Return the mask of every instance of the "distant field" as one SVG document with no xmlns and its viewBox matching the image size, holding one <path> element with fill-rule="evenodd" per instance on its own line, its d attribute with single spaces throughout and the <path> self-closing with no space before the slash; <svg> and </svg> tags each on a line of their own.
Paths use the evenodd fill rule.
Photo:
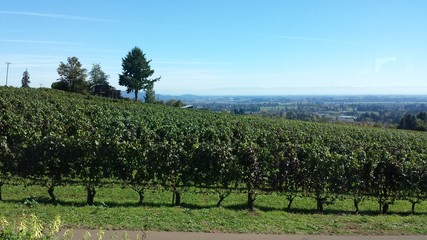
<svg viewBox="0 0 427 240">
<path fill-rule="evenodd" d="M 296 107 L 297 106 L 293 106 L 289 105 L 290 106 L 285 105 L 284 106 L 280 106 L 264 107 L 260 107 L 260 111 L 269 111 L 274 110 L 289 109 L 295 109 Z"/>
<path fill-rule="evenodd" d="M 398 201 L 390 207 L 390 215 L 377 215 L 378 205 L 374 200 L 361 202 L 361 215 L 353 215 L 353 206 L 351 200 L 339 201 L 325 207 L 325 214 L 315 214 L 315 201 L 311 198 L 297 198 L 294 203 L 293 210 L 289 213 L 283 210 L 287 203 L 283 197 L 275 194 L 267 195 L 259 195 L 255 203 L 256 210 L 253 214 L 245 210 L 246 194 L 233 194 L 224 200 L 223 207 L 215 207 L 217 196 L 213 194 L 197 194 L 192 191 L 183 194 L 183 207 L 172 207 L 171 202 L 172 193 L 168 191 L 147 191 L 143 207 L 137 207 L 138 195 L 133 191 L 119 187 L 109 188 L 99 188 L 95 200 L 95 206 L 85 206 L 85 190 L 81 187 L 57 187 L 56 191 L 59 199 L 55 204 L 48 203 L 48 196 L 45 188 L 37 187 L 10 186 L 6 185 L 3 189 L 4 200 L 0 203 L 0 216 L 9 219 L 19 218 L 24 214 L 34 213 L 46 222 L 50 222 L 56 215 L 60 215 L 66 228 L 148 230 L 175 231 L 258 233 L 334 234 L 427 234 L 427 201 L 417 206 L 417 214 L 411 215 L 409 202 L 403 201 Z"/>
</svg>

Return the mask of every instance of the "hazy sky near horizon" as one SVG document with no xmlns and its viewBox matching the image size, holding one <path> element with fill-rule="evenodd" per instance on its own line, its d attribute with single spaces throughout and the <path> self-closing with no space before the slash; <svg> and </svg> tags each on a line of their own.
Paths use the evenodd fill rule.
<svg viewBox="0 0 427 240">
<path fill-rule="evenodd" d="M 68 57 L 76 56 L 89 71 L 95 62 L 109 75 L 110 84 L 120 89 L 126 89 L 118 85 L 118 75 L 122 70 L 121 65 L 122 59 L 133 47 L 138 46 L 143 50 L 155 71 L 154 77 L 163 77 L 155 86 L 156 94 L 236 95 L 336 94 L 427 94 L 427 0 L 267 0 L 263 1 L 233 0 L 124 0 L 120 1 L 80 0 L 68 1 L 10 0 L 0 0 L 0 84 L 4 86 L 6 77 L 6 62 L 10 62 L 8 85 L 20 86 L 23 72 L 28 69 L 32 87 L 48 87 L 59 78 L 56 69 L 61 61 L 65 62 Z"/>
</svg>

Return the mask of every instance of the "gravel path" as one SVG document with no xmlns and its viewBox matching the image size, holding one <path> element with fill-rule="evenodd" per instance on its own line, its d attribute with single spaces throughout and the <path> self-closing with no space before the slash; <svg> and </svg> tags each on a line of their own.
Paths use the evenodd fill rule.
<svg viewBox="0 0 427 240">
<path fill-rule="evenodd" d="M 123 239 L 126 233 L 129 240 L 136 240 L 138 235 L 140 240 L 142 235 L 147 240 L 197 240 L 201 239 L 206 240 L 427 240 L 427 235 L 385 236 L 365 236 L 361 235 L 351 236 L 340 236 L 318 235 L 286 235 L 264 234 L 245 234 L 223 233 L 204 233 L 182 232 L 157 232 L 149 231 L 145 233 L 140 231 L 106 231 L 103 240 L 116 239 L 116 240 Z M 72 229 L 73 239 L 82 240 L 86 232 L 89 232 L 91 236 L 89 239 L 98 239 L 98 230 L 92 230 Z M 59 236 L 63 236 L 64 231 L 61 231 Z"/>
</svg>

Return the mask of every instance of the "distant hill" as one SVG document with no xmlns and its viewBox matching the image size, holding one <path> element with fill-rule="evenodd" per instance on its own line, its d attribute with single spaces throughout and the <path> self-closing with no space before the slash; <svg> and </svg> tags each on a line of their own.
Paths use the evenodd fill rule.
<svg viewBox="0 0 427 240">
<path fill-rule="evenodd" d="M 181 95 L 170 95 L 156 94 L 156 100 L 165 101 L 172 99 L 175 99 L 183 101 L 187 100 L 196 100 L 202 98 L 207 98 L 203 96 L 191 95 L 192 94 Z M 128 93 L 125 91 L 121 91 L 122 97 L 125 98 L 133 99 L 134 97 L 134 92 Z M 138 100 L 143 101 L 144 101 L 144 92 L 140 92 L 138 95 Z"/>
</svg>

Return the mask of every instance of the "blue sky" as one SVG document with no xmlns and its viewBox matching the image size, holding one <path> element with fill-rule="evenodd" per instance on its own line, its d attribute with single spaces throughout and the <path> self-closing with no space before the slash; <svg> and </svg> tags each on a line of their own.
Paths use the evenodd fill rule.
<svg viewBox="0 0 427 240">
<path fill-rule="evenodd" d="M 110 77 L 110 83 L 120 89 L 126 89 L 118 85 L 118 75 L 121 71 L 121 59 L 135 46 L 140 47 L 152 61 L 151 65 L 155 72 L 154 77 L 163 77 L 155 86 L 156 92 L 162 94 L 239 95 L 334 94 L 427 94 L 427 0 L 267 0 L 263 1 L 231 0 L 162 0 L 82 1 L 1 0 L 0 15 L 0 83 L 4 86 L 6 75 L 6 62 L 11 62 L 9 70 L 9 85 L 20 86 L 23 71 L 27 68 L 30 74 L 32 87 L 48 87 L 59 77 L 56 70 L 61 61 L 66 61 L 67 57 L 76 56 L 88 70 L 97 62 Z"/>
</svg>

